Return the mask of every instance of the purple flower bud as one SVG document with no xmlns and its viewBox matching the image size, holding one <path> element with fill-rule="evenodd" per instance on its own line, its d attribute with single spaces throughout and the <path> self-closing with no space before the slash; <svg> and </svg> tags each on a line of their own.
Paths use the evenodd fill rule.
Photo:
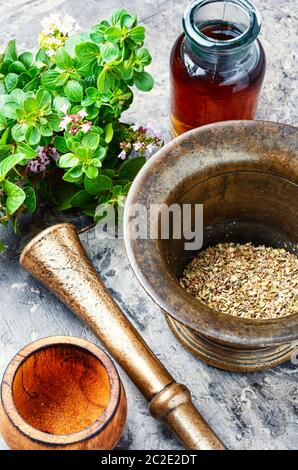
<svg viewBox="0 0 298 470">
<path fill-rule="evenodd" d="M 46 169 L 46 165 L 47 167 L 46 163 L 43 162 L 39 164 L 39 172 L 44 172 Z"/>
<path fill-rule="evenodd" d="M 45 148 L 46 147 L 38 147 L 36 150 L 38 154 L 39 158 L 45 158 L 47 155 Z"/>
<path fill-rule="evenodd" d="M 158 140 L 159 141 L 163 140 L 162 139 L 162 133 L 159 131 L 154 131 L 154 138 Z"/>
<path fill-rule="evenodd" d="M 49 146 L 41 147 L 40 145 L 36 150 L 38 154 L 38 156 L 27 163 L 27 169 L 34 173 L 43 172 L 47 169 L 45 168 L 50 164 L 52 160 L 56 160 L 59 156 L 59 155 L 55 147 Z"/>
<path fill-rule="evenodd" d="M 49 153 L 48 154 L 54 161 L 57 160 L 57 159 L 59 156 L 57 149 L 54 147 L 50 147 Z"/>
<path fill-rule="evenodd" d="M 72 127 L 71 125 L 70 131 L 72 135 L 76 135 L 78 133 L 79 129 L 73 125 Z"/>
<path fill-rule="evenodd" d="M 27 164 L 27 169 L 32 172 L 35 173 L 37 173 L 39 170 L 39 163 L 37 159 L 33 160 L 30 160 Z"/>
</svg>

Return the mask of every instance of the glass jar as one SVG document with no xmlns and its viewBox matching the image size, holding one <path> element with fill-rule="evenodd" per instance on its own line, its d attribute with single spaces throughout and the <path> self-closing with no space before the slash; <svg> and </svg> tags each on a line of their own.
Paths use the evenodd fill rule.
<svg viewBox="0 0 298 470">
<path fill-rule="evenodd" d="M 184 33 L 179 36 L 173 47 L 170 60 L 171 78 L 171 110 L 173 134 L 178 135 L 197 127 L 218 121 L 244 119 L 254 119 L 266 68 L 266 61 L 264 51 L 257 37 L 261 28 L 261 23 L 258 11 L 249 0 L 195 0 L 186 8 L 183 20 Z"/>
</svg>

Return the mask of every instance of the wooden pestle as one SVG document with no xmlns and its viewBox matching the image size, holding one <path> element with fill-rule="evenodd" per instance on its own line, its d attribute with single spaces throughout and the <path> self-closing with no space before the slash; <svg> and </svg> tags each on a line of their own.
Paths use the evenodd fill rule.
<svg viewBox="0 0 298 470">
<path fill-rule="evenodd" d="M 88 324 L 115 359 L 127 373 L 149 402 L 150 410 L 153 416 L 164 421 L 175 433 L 186 448 L 200 450 L 224 450 L 223 444 L 196 409 L 192 402 L 189 390 L 183 385 L 177 384 L 165 368 L 153 353 L 113 299 L 96 272 L 84 250 L 74 226 L 70 224 L 58 224 L 42 232 L 25 247 L 20 258 L 21 265 L 54 293 L 83 321 Z"/>
</svg>

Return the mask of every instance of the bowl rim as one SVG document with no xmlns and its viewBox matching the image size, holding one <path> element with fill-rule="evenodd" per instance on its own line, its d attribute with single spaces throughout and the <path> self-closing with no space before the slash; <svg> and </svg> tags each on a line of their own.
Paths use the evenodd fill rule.
<svg viewBox="0 0 298 470">
<path fill-rule="evenodd" d="M 132 240 L 130 236 L 129 219 L 129 207 L 134 204 L 139 204 L 145 201 L 150 187 L 150 175 L 157 175 L 161 180 L 163 168 L 160 172 L 159 165 L 165 165 L 168 158 L 176 158 L 170 155 L 177 147 L 185 145 L 190 137 L 199 140 L 211 133 L 219 133 L 223 131 L 234 132 L 256 131 L 256 136 L 270 131 L 280 139 L 282 135 L 293 134 L 297 139 L 298 129 L 294 126 L 268 121 L 257 120 L 253 121 L 242 121 L 228 121 L 211 124 L 192 130 L 174 139 L 156 153 L 144 166 L 134 181 L 127 198 L 124 214 L 124 238 L 126 252 L 131 266 L 137 278 L 143 287 L 154 301 L 165 313 L 186 326 L 212 340 L 219 340 L 224 344 L 240 347 L 264 347 L 298 340 L 298 313 L 290 316 L 277 319 L 256 320 L 233 317 L 224 313 L 213 310 L 207 306 L 193 298 L 180 287 L 178 281 L 165 269 L 161 270 L 164 276 L 162 285 L 157 288 L 153 275 L 147 272 L 143 257 L 144 245 L 137 240 Z M 158 269 L 162 267 L 162 258 L 156 246 L 157 241 L 149 242 L 155 249 L 153 258 L 159 262 Z M 298 178 L 298 154 L 294 161 L 296 178 Z M 199 317 L 204 316 L 204 321 Z M 173 302 L 168 301 L 173 298 Z"/>
<path fill-rule="evenodd" d="M 78 337 L 66 336 L 55 336 L 40 339 L 29 344 L 23 348 L 14 356 L 4 372 L 1 385 L 1 400 L 4 411 L 9 419 L 21 434 L 33 441 L 37 442 L 41 445 L 60 446 L 67 446 L 76 444 L 93 438 L 104 430 L 116 413 L 120 399 L 121 388 L 120 379 L 117 370 L 112 361 L 106 353 L 96 345 L 87 340 Z M 109 377 L 110 383 L 110 399 L 104 411 L 95 422 L 80 431 L 69 434 L 52 434 L 41 431 L 29 424 L 20 414 L 14 402 L 13 395 L 13 384 L 16 373 L 20 366 L 31 356 L 39 351 L 53 346 L 70 346 L 84 351 L 88 354 L 93 355 L 105 368 Z"/>
</svg>

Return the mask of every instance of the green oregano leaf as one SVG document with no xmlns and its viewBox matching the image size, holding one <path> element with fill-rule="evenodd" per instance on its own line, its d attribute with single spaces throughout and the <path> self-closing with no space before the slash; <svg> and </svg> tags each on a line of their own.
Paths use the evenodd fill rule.
<svg viewBox="0 0 298 470">
<path fill-rule="evenodd" d="M 55 81 L 60 75 L 60 73 L 56 70 L 48 70 L 48 71 L 44 73 L 44 74 L 41 78 L 41 82 L 44 88 L 45 88 L 48 90 L 55 90 L 59 89 L 60 85 L 59 87 L 55 82 Z"/>
<path fill-rule="evenodd" d="M 69 170 L 69 176 L 71 176 L 73 178 L 80 178 L 83 174 L 83 169 L 81 165 L 79 166 L 78 166 Z"/>
<path fill-rule="evenodd" d="M 18 75 L 24 72 L 26 72 L 26 68 L 22 62 L 20 61 L 15 61 L 10 65 L 8 70 L 10 73 L 14 73 Z"/>
<path fill-rule="evenodd" d="M 25 193 L 21 188 L 14 184 L 8 181 L 4 181 L 3 186 L 4 191 L 7 195 L 6 206 L 7 213 L 10 215 L 17 211 L 26 199 L 26 195 Z"/>
<path fill-rule="evenodd" d="M 145 28 L 142 26 L 135 26 L 129 33 L 129 37 L 134 41 L 139 44 L 143 43 L 145 39 Z"/>
<path fill-rule="evenodd" d="M 36 198 L 36 194 L 34 188 L 30 186 L 27 186 L 23 188 L 26 195 L 25 203 L 24 201 L 25 206 L 30 213 L 34 213 L 35 212 L 37 203 Z"/>
<path fill-rule="evenodd" d="M 96 150 L 98 146 L 100 141 L 100 137 L 98 134 L 90 133 L 84 136 L 82 140 L 82 143 L 84 147 L 89 147 L 94 151 Z"/>
<path fill-rule="evenodd" d="M 107 63 L 110 63 L 114 61 L 118 58 L 119 52 L 119 47 L 111 42 L 105 43 L 107 44 L 102 45 L 100 51 L 102 59 Z"/>
<path fill-rule="evenodd" d="M 0 162 L 0 182 L 4 180 L 6 176 L 9 172 L 11 170 L 18 164 L 24 160 L 25 156 L 22 154 L 18 153 L 18 154 L 11 155 Z"/>
<path fill-rule="evenodd" d="M 81 101 L 83 97 L 83 89 L 81 85 L 81 84 L 74 80 L 70 80 L 64 88 L 64 91 L 68 99 L 73 102 L 81 102 Z"/>
<path fill-rule="evenodd" d="M 68 81 L 70 76 L 68 72 L 63 72 L 54 80 L 53 84 L 57 87 L 61 87 L 65 85 L 66 85 L 67 81 Z"/>
<path fill-rule="evenodd" d="M 73 66 L 73 61 L 71 57 L 66 51 L 64 48 L 59 48 L 55 54 L 55 62 L 58 67 L 63 70 L 67 70 L 72 68 Z"/>
<path fill-rule="evenodd" d="M 105 39 L 110 42 L 118 42 L 120 39 L 122 35 L 122 30 L 116 27 L 109 27 L 105 32 Z"/>
<path fill-rule="evenodd" d="M 37 122 L 36 125 L 36 127 L 41 136 L 47 137 L 51 137 L 53 133 L 53 129 L 50 122 L 46 121 L 48 122 L 42 124 Z"/>
<path fill-rule="evenodd" d="M 4 130 L 7 126 L 7 121 L 6 117 L 0 114 L 0 131 Z"/>
<path fill-rule="evenodd" d="M 36 61 L 38 61 L 44 64 L 49 65 L 50 65 L 50 60 L 51 60 L 46 51 L 44 50 L 39 49 L 39 50 L 36 55 Z"/>
<path fill-rule="evenodd" d="M 122 8 L 114 11 L 111 17 L 111 22 L 112 26 L 120 25 L 121 19 L 123 16 L 128 15 L 128 11 L 126 9 L 122 9 Z"/>
<path fill-rule="evenodd" d="M 48 122 L 51 126 L 53 131 L 58 132 L 60 132 L 61 131 L 60 126 L 60 119 L 57 115 L 53 113 L 53 114 L 45 116 Z"/>
<path fill-rule="evenodd" d="M 10 131 L 10 130 L 8 127 L 3 133 L 0 139 L 0 146 L 2 146 L 6 144 L 9 137 Z"/>
<path fill-rule="evenodd" d="M 141 73 L 136 73 L 134 77 L 135 84 L 139 90 L 147 92 L 152 90 L 151 89 L 153 88 L 154 84 L 154 80 L 152 76 L 152 75 L 147 72 L 143 72 Z"/>
<path fill-rule="evenodd" d="M 97 178 L 99 172 L 98 168 L 92 165 L 85 167 L 85 173 L 88 178 L 92 180 L 93 179 Z"/>
<path fill-rule="evenodd" d="M 97 83 L 98 89 L 101 93 L 105 93 L 110 90 L 113 86 L 114 82 L 114 78 L 112 72 L 104 69 L 99 75 L 98 78 Z"/>
<path fill-rule="evenodd" d="M 37 112 L 39 105 L 37 100 L 33 97 L 29 97 L 24 100 L 23 107 L 26 113 L 33 113 Z"/>
<path fill-rule="evenodd" d="M 18 75 L 17 75 L 14 73 L 10 73 L 5 77 L 5 81 L 4 81 L 7 91 L 10 92 L 15 88 L 16 88 L 18 81 Z"/>
<path fill-rule="evenodd" d="M 130 160 L 128 160 L 122 164 L 119 172 L 119 176 L 124 179 L 133 180 L 143 166 L 146 162 L 146 158 L 144 157 L 138 157 Z"/>
<path fill-rule="evenodd" d="M 84 183 L 85 188 L 88 193 L 94 196 L 95 196 L 103 192 L 105 192 L 111 190 L 113 186 L 113 182 L 112 179 L 107 176 L 102 175 L 98 175 L 96 179 L 92 179 L 92 180 L 87 177 L 85 178 Z"/>
<path fill-rule="evenodd" d="M 51 96 L 50 92 L 47 91 L 42 89 L 39 89 L 36 95 L 36 99 L 38 103 L 40 108 L 44 108 L 46 106 L 51 106 L 52 99 Z"/>
<path fill-rule="evenodd" d="M 83 42 L 81 43 L 76 45 L 75 50 L 76 55 L 83 63 L 87 62 L 88 63 L 95 59 L 95 58 L 99 56 L 100 52 L 100 51 L 99 47 L 95 44 L 91 42 Z"/>
<path fill-rule="evenodd" d="M 10 41 L 9 42 L 5 51 L 4 55 L 4 59 L 7 60 L 13 61 L 17 60 L 16 44 L 16 40 L 14 39 Z"/>
<path fill-rule="evenodd" d="M 29 145 L 37 145 L 40 141 L 41 135 L 36 126 L 32 125 L 30 125 L 27 130 L 26 133 L 26 140 Z"/>
<path fill-rule="evenodd" d="M 147 48 L 143 48 L 139 50 L 138 50 L 136 54 L 137 61 L 144 66 L 148 66 L 152 62 L 152 58 Z"/>
<path fill-rule="evenodd" d="M 17 143 L 24 141 L 26 137 L 26 133 L 28 126 L 25 122 L 24 124 L 17 124 L 13 127 L 12 132 L 12 136 Z"/>
<path fill-rule="evenodd" d="M 18 58 L 18 60 L 22 62 L 26 68 L 27 70 L 30 67 L 33 61 L 33 54 L 30 52 L 23 52 Z"/>
<path fill-rule="evenodd" d="M 109 144 L 112 141 L 114 133 L 113 127 L 112 123 L 107 124 L 107 125 L 104 130 L 105 134 L 105 142 Z"/>
<path fill-rule="evenodd" d="M 61 168 L 71 168 L 76 167 L 79 163 L 79 158 L 77 157 L 72 153 L 68 153 L 63 155 L 59 158 L 59 159 L 58 163 Z"/>
<path fill-rule="evenodd" d="M 92 198 L 89 193 L 85 190 L 82 190 L 78 192 L 71 198 L 70 203 L 72 207 L 76 207 L 80 208 L 85 206 L 87 204 L 92 201 Z"/>
<path fill-rule="evenodd" d="M 28 145 L 24 143 L 19 143 L 17 148 L 19 153 L 22 153 L 26 158 L 31 159 L 35 158 L 37 155 L 37 154 L 36 150 L 32 148 Z"/>
<path fill-rule="evenodd" d="M 9 119 L 16 119 L 16 111 L 18 107 L 18 104 L 14 101 L 11 99 L 10 101 L 9 99 L 2 105 L 1 110 L 3 115 Z"/>
<path fill-rule="evenodd" d="M 10 98 L 14 100 L 20 107 L 22 103 L 22 102 L 26 96 L 26 93 L 22 90 L 18 88 L 15 88 L 10 94 Z"/>
<path fill-rule="evenodd" d="M 60 136 L 55 136 L 54 143 L 54 145 L 58 152 L 59 152 L 62 154 L 64 154 L 69 153 L 69 149 L 66 143 L 66 141 L 64 137 Z"/>
</svg>

